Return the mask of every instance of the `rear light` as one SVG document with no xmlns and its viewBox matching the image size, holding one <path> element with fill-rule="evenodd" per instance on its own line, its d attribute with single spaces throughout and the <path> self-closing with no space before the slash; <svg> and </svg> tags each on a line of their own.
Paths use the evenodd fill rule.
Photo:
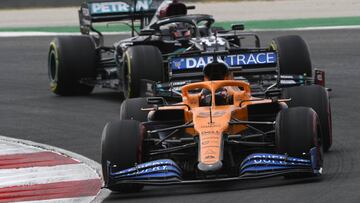
<svg viewBox="0 0 360 203">
<path fill-rule="evenodd" d="M 325 72 L 321 70 L 315 70 L 315 78 L 314 83 L 321 86 L 325 87 Z"/>
</svg>

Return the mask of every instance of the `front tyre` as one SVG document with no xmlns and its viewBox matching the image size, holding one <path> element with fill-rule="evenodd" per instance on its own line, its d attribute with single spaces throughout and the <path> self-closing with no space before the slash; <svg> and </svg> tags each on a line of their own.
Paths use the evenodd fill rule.
<svg viewBox="0 0 360 203">
<path fill-rule="evenodd" d="M 133 120 L 123 120 L 119 121 L 113 122 L 107 124 L 104 128 L 102 133 L 101 152 L 101 161 L 104 181 L 107 188 L 113 191 L 128 193 L 141 191 L 144 185 L 138 184 L 112 184 L 109 175 L 108 170 L 108 165 L 115 166 L 116 171 L 121 171 L 133 167 L 137 164 L 142 162 L 142 134 L 141 129 L 140 122 Z"/>
<path fill-rule="evenodd" d="M 322 148 L 321 129 L 319 119 L 316 113 L 313 109 L 306 107 L 295 107 L 281 110 L 278 114 L 276 120 L 275 133 L 275 137 L 276 151 L 281 154 L 286 154 L 293 157 L 309 159 L 309 153 L 312 148 L 316 147 L 319 156 L 316 165 L 321 168 L 323 164 L 323 157 Z M 307 174 L 291 174 L 285 177 L 305 177 L 310 176 Z"/>
<path fill-rule="evenodd" d="M 58 95 L 64 96 L 75 95 L 85 95 L 91 93 L 95 86 L 86 85 L 81 83 L 79 79 L 85 78 L 94 79 L 96 76 L 96 72 L 97 54 L 94 42 L 89 36 L 61 36 L 56 38 L 50 43 L 50 47 L 48 57 L 48 73 L 50 81 L 50 87 L 52 92 Z"/>
</svg>

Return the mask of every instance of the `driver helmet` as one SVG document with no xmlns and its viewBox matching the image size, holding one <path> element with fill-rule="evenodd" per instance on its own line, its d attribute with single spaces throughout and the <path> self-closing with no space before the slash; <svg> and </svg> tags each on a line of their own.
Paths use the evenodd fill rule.
<svg viewBox="0 0 360 203">
<path fill-rule="evenodd" d="M 223 87 L 215 91 L 215 104 L 218 105 L 227 105 L 232 103 L 232 97 L 233 96 L 229 95 L 228 90 L 224 87 Z M 199 106 L 211 106 L 212 104 L 212 96 L 211 91 L 210 91 L 207 89 L 203 89 L 201 92 L 200 97 Z"/>
<path fill-rule="evenodd" d="M 230 73 L 229 68 L 227 64 L 223 62 L 219 62 L 219 60 L 217 60 L 205 66 L 204 71 L 203 69 L 204 75 L 204 81 L 221 80 L 226 80 L 228 77 Z M 216 105 L 222 105 L 231 104 L 232 102 L 232 98 L 231 94 L 230 96 L 226 87 L 223 87 L 215 91 L 215 101 Z M 208 89 L 203 89 L 200 95 L 200 106 L 211 106 L 212 100 L 212 98 L 211 91 L 207 90 Z"/>
<path fill-rule="evenodd" d="M 229 68 L 227 64 L 221 61 L 217 60 L 213 62 L 206 65 L 203 70 L 204 76 L 205 78 L 203 79 L 208 80 L 225 80 L 230 73 L 229 72 Z"/>
<path fill-rule="evenodd" d="M 173 23 L 172 26 L 169 26 L 169 30 L 170 34 L 175 40 L 180 39 L 188 39 L 192 37 L 192 34 L 193 32 L 191 27 L 185 23 L 179 22 L 175 23 Z"/>
<path fill-rule="evenodd" d="M 160 6 L 160 10 L 159 10 L 157 15 L 159 18 L 163 18 L 168 17 L 182 15 L 187 15 L 187 8 L 185 4 L 183 3 L 178 2 L 177 0 L 173 0 L 172 2 L 168 1 L 163 2 L 162 6 L 161 4 Z"/>
</svg>

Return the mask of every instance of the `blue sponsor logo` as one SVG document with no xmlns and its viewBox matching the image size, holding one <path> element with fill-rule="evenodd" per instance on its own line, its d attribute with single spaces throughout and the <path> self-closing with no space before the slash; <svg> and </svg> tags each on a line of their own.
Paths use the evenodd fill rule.
<svg viewBox="0 0 360 203">
<path fill-rule="evenodd" d="M 110 167 L 110 178 L 115 179 L 139 179 L 160 178 L 170 178 L 172 177 L 181 178 L 181 171 L 177 165 L 176 163 L 171 160 L 167 159 L 161 159 L 163 160 L 158 160 L 140 164 L 135 167 L 134 167 L 124 170 L 116 172 L 112 172 L 112 170 Z"/>
<path fill-rule="evenodd" d="M 115 2 L 104 2 L 94 3 L 90 3 L 90 10 L 91 14 L 102 14 L 121 13 L 128 13 L 133 11 L 133 6 L 125 2 L 117 1 Z M 151 9 L 152 1 L 153 0 L 138 0 L 136 6 L 136 11 L 147 11 Z"/>
<path fill-rule="evenodd" d="M 223 56 L 217 59 L 226 63 L 230 67 L 240 67 L 248 65 L 261 65 L 265 64 L 274 65 L 277 63 L 277 54 L 274 52 L 264 52 L 260 53 L 251 53 L 231 55 Z M 170 66 L 172 70 L 179 70 L 199 68 L 203 68 L 209 63 L 213 62 L 213 56 L 198 56 L 200 57 L 178 58 L 174 58 L 170 60 Z"/>
<path fill-rule="evenodd" d="M 291 162 L 295 162 L 310 163 L 310 161 L 309 160 L 297 158 L 285 156 L 286 155 L 270 154 L 252 154 L 254 155 L 247 157 L 250 159 L 254 159 L 256 164 L 257 160 L 259 163 L 262 162 L 266 163 L 266 161 L 277 160 Z"/>
<path fill-rule="evenodd" d="M 135 167 L 130 168 L 116 173 L 117 174 L 124 174 L 131 173 L 135 171 L 143 170 L 144 169 L 148 170 L 157 169 L 161 167 L 166 166 L 179 167 L 171 160 L 164 159 L 162 160 L 158 160 L 141 164 L 140 164 Z"/>
<path fill-rule="evenodd" d="M 132 176 L 136 176 L 148 174 L 157 172 L 161 173 L 162 172 L 172 171 L 173 173 L 174 171 L 176 172 L 178 171 L 177 168 L 176 168 L 172 166 L 158 166 L 156 167 L 143 169 L 134 171 L 130 173 L 122 174 L 114 174 L 119 175 L 125 177 Z M 113 173 L 112 175 L 114 175 Z"/>
</svg>

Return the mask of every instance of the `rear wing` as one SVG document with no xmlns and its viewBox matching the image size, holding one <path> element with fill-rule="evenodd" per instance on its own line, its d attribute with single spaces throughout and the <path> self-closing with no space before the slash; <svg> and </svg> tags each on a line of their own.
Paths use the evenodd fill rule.
<svg viewBox="0 0 360 203">
<path fill-rule="evenodd" d="M 89 1 L 82 4 L 79 11 L 80 29 L 82 34 L 89 34 L 90 31 L 94 31 L 92 25 L 94 23 L 106 22 L 128 20 L 142 20 L 146 19 L 150 20 L 155 14 L 158 8 L 165 0 L 104 0 L 102 1 Z"/>
<path fill-rule="evenodd" d="M 187 78 L 190 75 L 196 76 L 198 72 L 202 76 L 203 68 L 208 64 L 214 61 L 214 55 L 216 55 L 218 61 L 220 61 L 226 64 L 231 72 L 233 72 L 236 77 L 236 75 L 253 74 L 257 75 L 266 74 L 277 74 L 279 69 L 278 64 L 278 52 L 266 49 L 255 49 L 251 50 L 247 50 L 242 50 L 230 52 L 226 51 L 223 53 L 220 52 L 214 53 L 209 52 L 205 53 L 199 53 L 192 55 L 180 55 L 169 57 L 168 62 L 168 68 L 174 77 L 179 76 L 186 75 Z"/>
</svg>

